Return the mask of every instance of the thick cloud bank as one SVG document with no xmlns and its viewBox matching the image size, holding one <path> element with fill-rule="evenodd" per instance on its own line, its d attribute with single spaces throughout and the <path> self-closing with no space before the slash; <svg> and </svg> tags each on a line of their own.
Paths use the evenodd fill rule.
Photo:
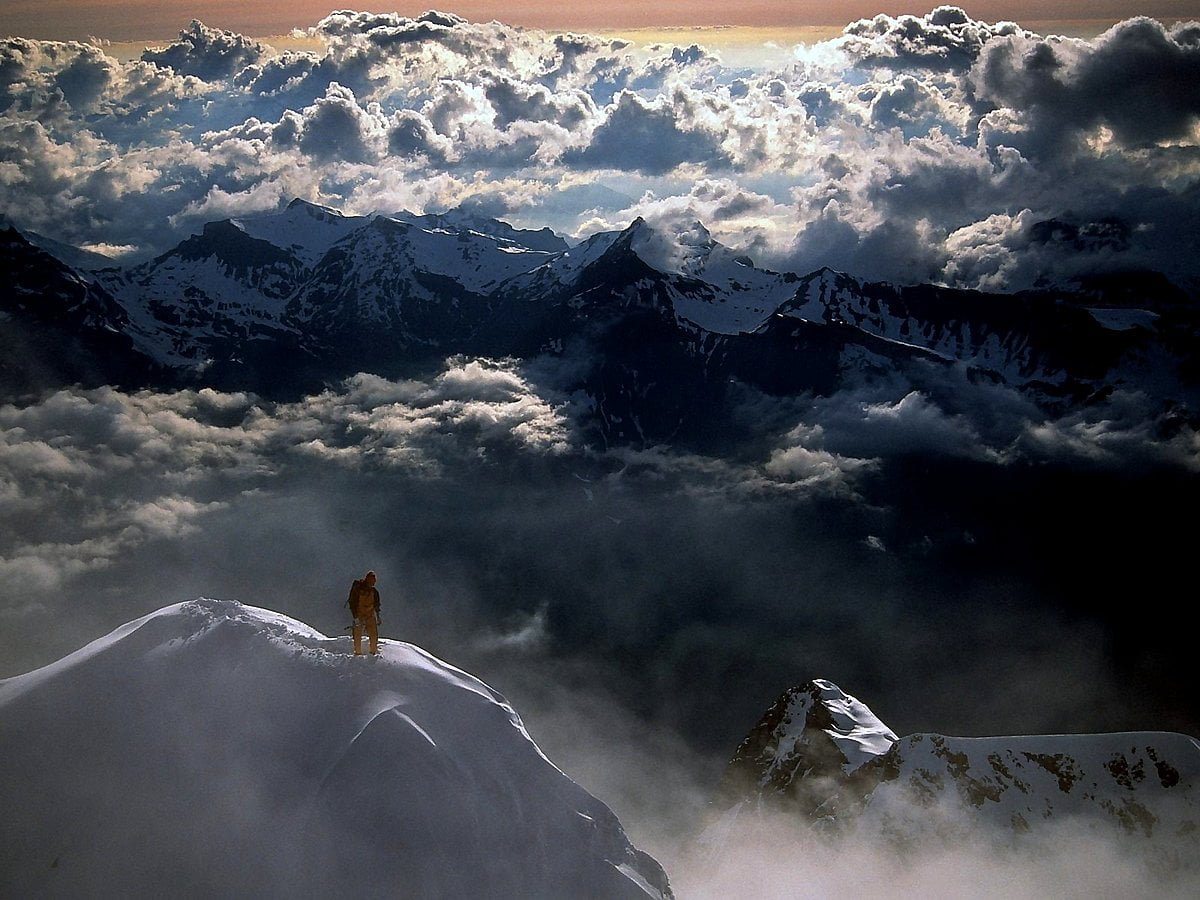
<svg viewBox="0 0 1200 900">
<path fill-rule="evenodd" d="M 577 235 L 624 224 L 637 214 L 666 221 L 706 221 L 724 243 L 748 249 L 763 263 L 805 271 L 826 264 L 864 277 L 1010 289 L 1098 272 L 1153 268 L 1185 281 L 1196 278 L 1200 206 L 1197 202 L 1200 26 L 1131 18 L 1090 41 L 1034 34 L 1012 23 L 986 23 L 945 5 L 923 16 L 882 16 L 851 23 L 836 40 L 795 47 L 791 64 L 756 68 L 728 64 L 703 46 L 637 45 L 617 39 L 526 30 L 434 12 L 415 17 L 336 11 L 308 30 L 319 50 L 274 52 L 256 41 L 193 21 L 174 43 L 122 63 L 92 45 L 8 38 L 0 43 L 0 212 L 20 225 L 68 242 L 108 250 L 158 251 L 210 218 L 275 207 L 296 196 L 354 211 L 435 211 L 460 205 Z"/>
</svg>

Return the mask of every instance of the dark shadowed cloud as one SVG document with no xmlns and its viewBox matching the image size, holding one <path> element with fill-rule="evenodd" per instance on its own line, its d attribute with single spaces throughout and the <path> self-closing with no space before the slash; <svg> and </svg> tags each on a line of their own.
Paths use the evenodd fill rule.
<svg viewBox="0 0 1200 900">
<path fill-rule="evenodd" d="M 664 174 L 685 163 L 695 163 L 711 169 L 721 169 L 728 158 L 720 151 L 718 134 L 681 128 L 674 108 L 668 104 L 646 105 L 633 93 L 621 92 L 605 121 L 597 127 L 588 146 L 575 154 L 568 156 L 568 161 L 589 168 L 629 170 L 655 175 Z"/>
<path fill-rule="evenodd" d="M 188 28 L 180 33 L 179 40 L 161 49 L 149 49 L 140 54 L 143 61 L 171 69 L 180 74 L 196 76 L 206 81 L 228 79 L 249 65 L 256 63 L 266 55 L 267 49 L 260 43 L 239 34 L 207 27 L 194 19 Z"/>
<path fill-rule="evenodd" d="M 1031 152 L 1041 155 L 1075 149 L 1071 144 L 1103 127 L 1120 146 L 1140 147 L 1189 138 L 1200 114 L 1200 93 L 1195 86 L 1200 75 L 1200 40 L 1195 23 L 1167 29 L 1153 19 L 1141 18 L 1124 21 L 1092 42 L 1041 39 L 1031 34 L 991 43 L 982 54 L 972 77 L 978 97 L 999 106 L 1019 110 L 1028 121 L 1027 141 Z"/>
</svg>

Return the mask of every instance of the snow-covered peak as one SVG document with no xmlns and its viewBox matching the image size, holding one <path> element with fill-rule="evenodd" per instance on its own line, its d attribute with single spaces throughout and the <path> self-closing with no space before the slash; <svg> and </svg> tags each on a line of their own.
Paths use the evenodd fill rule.
<svg viewBox="0 0 1200 900">
<path fill-rule="evenodd" d="M 295 197 L 288 204 L 285 210 L 302 212 L 317 220 L 327 221 L 337 218 L 345 218 L 345 214 L 333 208 L 311 202 L 299 197 Z"/>
<path fill-rule="evenodd" d="M 650 267 L 673 278 L 671 298 L 676 314 L 712 333 L 733 334 L 754 331 L 796 294 L 796 276 L 757 268 L 749 257 L 722 244 L 699 222 L 668 228 L 647 223 L 639 217 L 622 235 L 627 235 L 631 251 Z"/>
<path fill-rule="evenodd" d="M 270 243 L 293 254 L 307 266 L 311 266 L 323 256 L 333 244 L 367 223 L 368 219 L 360 216 L 351 216 L 296 198 L 282 211 L 236 218 L 231 221 L 250 236 Z"/>
<path fill-rule="evenodd" d="M 867 706 L 856 698 L 845 693 L 832 681 L 816 679 L 811 682 L 813 689 L 806 694 L 815 709 L 814 721 L 830 737 L 847 758 L 847 771 L 852 771 L 864 763 L 887 752 L 899 738 Z"/>
<path fill-rule="evenodd" d="M 1161 732 L 1061 735 L 1027 735 L 969 738 L 919 733 L 898 739 L 864 704 L 826 680 L 818 679 L 786 692 L 764 715 L 741 744 L 729 766 L 718 803 L 720 814 L 699 841 L 716 852 L 731 838 L 731 829 L 753 827 L 742 815 L 764 808 L 781 811 L 824 832 L 856 833 L 872 841 L 892 842 L 902 847 L 981 839 L 1011 846 L 1017 841 L 1043 841 L 1051 828 L 1066 825 L 1112 839 L 1155 864 L 1164 860 L 1195 865 L 1195 833 L 1200 824 L 1200 741 L 1186 735 Z"/>
<path fill-rule="evenodd" d="M 129 623 L 48 667 L 0 682 L 0 753 L 6 774 L 0 783 L 1 896 L 147 896 L 186 887 L 196 896 L 308 896 L 344 893 L 348 884 L 370 895 L 396 892 L 419 897 L 477 895 L 482 883 L 494 897 L 569 896 L 582 884 L 602 897 L 670 896 L 661 867 L 630 845 L 614 814 L 550 763 L 533 744 L 514 709 L 488 685 L 410 644 L 385 639 L 380 657 L 353 657 L 348 638 L 330 638 L 287 616 L 230 601 L 196 600 L 170 606 Z"/>
<path fill-rule="evenodd" d="M 850 775 L 864 764 L 881 756 L 890 750 L 898 738 L 865 704 L 844 692 L 832 681 L 816 679 L 785 692 L 767 711 L 739 746 L 731 763 L 728 790 L 768 792 L 785 789 L 803 774 L 815 772 L 834 777 Z"/>
<path fill-rule="evenodd" d="M 630 247 L 643 261 L 660 272 L 697 277 L 703 273 L 708 256 L 716 244 L 707 228 L 697 221 L 685 227 L 669 228 L 651 225 L 639 216 L 629 227 Z"/>
<path fill-rule="evenodd" d="M 861 292 L 861 285 L 851 277 L 828 267 L 823 267 L 800 279 L 793 299 L 779 308 L 779 314 L 819 324 L 840 321 L 839 304 L 844 298 L 856 298 Z"/>
</svg>

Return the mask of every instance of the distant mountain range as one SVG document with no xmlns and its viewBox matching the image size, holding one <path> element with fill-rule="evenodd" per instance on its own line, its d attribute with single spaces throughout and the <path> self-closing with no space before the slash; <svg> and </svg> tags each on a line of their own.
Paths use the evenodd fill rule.
<svg viewBox="0 0 1200 900">
<path fill-rule="evenodd" d="M 730 761 L 717 799 L 714 819 L 699 842 L 717 856 L 727 844 L 753 828 L 762 813 L 782 815 L 820 835 L 859 835 L 903 849 L 934 844 L 948 847 L 969 839 L 987 839 L 1006 846 L 1045 840 L 1053 828 L 1072 828 L 1121 843 L 1168 870 L 1196 866 L 1195 847 L 1200 831 L 1200 741 L 1182 734 L 1161 732 L 987 737 L 964 738 L 922 733 L 899 738 L 863 703 L 827 680 L 817 679 L 786 691 L 749 732 Z"/>
<path fill-rule="evenodd" d="M 453 355 L 573 358 L 573 389 L 591 398 L 595 434 L 606 443 L 649 442 L 702 434 L 720 418 L 731 384 L 775 395 L 826 394 L 873 377 L 902 377 L 920 387 L 957 372 L 974 381 L 1010 385 L 1044 406 L 1085 402 L 1117 387 L 1140 389 L 1160 402 L 1195 409 L 1200 383 L 1200 307 L 1180 289 L 1150 272 L 1094 280 L 1079 288 L 1004 295 L 937 287 L 865 283 L 827 268 L 803 275 L 767 271 L 714 240 L 699 222 L 683 236 L 663 233 L 639 218 L 622 231 L 601 233 L 573 246 L 547 229 L 532 231 L 464 213 L 348 216 L 297 199 L 281 212 L 217 221 L 152 261 L 94 269 L 95 259 L 11 228 L 0 234 L 0 252 L 11 278 L 0 297 L 0 391 L 9 399 L 67 383 L 248 389 L 269 397 L 299 396 L 362 370 L 396 378 Z"/>
</svg>

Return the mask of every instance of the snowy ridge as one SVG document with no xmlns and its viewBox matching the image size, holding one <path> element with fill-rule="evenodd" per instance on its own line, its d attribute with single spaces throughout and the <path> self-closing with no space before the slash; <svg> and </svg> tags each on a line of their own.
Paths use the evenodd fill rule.
<svg viewBox="0 0 1200 900">
<path fill-rule="evenodd" d="M 918 302 L 906 302 L 904 290 L 881 285 L 863 285 L 845 274 L 824 268 L 805 277 L 795 299 L 780 308 L 780 314 L 818 324 L 842 324 L 897 345 L 931 352 L 946 360 L 961 362 L 999 374 L 1009 383 L 1020 384 L 1035 378 L 1050 382 L 1061 382 L 1065 377 L 1061 367 L 1049 366 L 1034 353 L 1029 334 L 1019 324 L 1008 331 L 998 330 L 964 303 L 954 309 Z"/>
<path fill-rule="evenodd" d="M 451 354 L 528 357 L 593 352 L 616 362 L 579 373 L 589 382 L 571 386 L 592 396 L 605 440 L 653 442 L 704 429 L 698 422 L 720 407 L 724 385 L 742 383 L 771 394 L 824 393 L 893 372 L 921 384 L 945 376 L 1013 386 L 1047 408 L 1092 396 L 1109 387 L 1130 386 L 1174 404 L 1195 402 L 1189 359 L 1200 331 L 1200 320 L 1188 306 L 1163 302 L 1163 313 L 1152 313 L 1143 294 L 1108 290 L 995 295 L 930 285 L 902 286 L 868 283 L 825 268 L 804 276 L 768 271 L 715 240 L 699 222 L 675 231 L 637 218 L 622 231 L 596 234 L 574 246 L 547 230 L 523 230 L 461 210 L 442 214 L 347 216 L 296 200 L 283 211 L 216 222 L 156 260 L 125 268 L 113 267 L 85 276 L 96 305 L 117 308 L 121 335 L 131 340 L 139 358 L 125 368 L 167 373 L 162 380 L 281 396 L 317 389 L 364 368 L 392 378 Z M 29 270 L 27 291 L 44 291 L 44 282 L 81 276 L 65 266 L 39 277 L 37 264 Z"/>
<path fill-rule="evenodd" d="M 1200 827 L 1200 741 L 1182 734 L 1157 732 L 1069 735 L 1031 735 L 973 738 L 918 733 L 898 739 L 864 704 L 822 679 L 787 691 L 764 715 L 737 750 L 727 770 L 717 805 L 719 814 L 699 842 L 718 849 L 763 810 L 783 811 L 823 832 L 850 833 L 903 846 L 984 838 L 1006 844 L 1040 840 L 1046 828 L 1066 825 L 1115 839 L 1133 848 L 1154 864 L 1175 867 L 1200 863 L 1193 852 Z"/>
<path fill-rule="evenodd" d="M 500 282 L 544 264 L 556 255 L 548 251 L 526 248 L 513 241 L 469 229 L 453 230 L 446 228 L 433 229 L 413 226 L 408 229 L 406 251 L 413 265 L 435 274 L 454 280 L 470 291 L 483 293 L 493 288 Z M 403 218 L 395 218 L 391 221 L 403 222 Z"/>
<path fill-rule="evenodd" d="M 1010 383 L 1062 383 L 1066 364 L 1037 350 L 1027 325 L 1009 312 L 996 321 L 995 304 L 974 310 L 964 294 L 949 301 L 883 285 L 865 285 L 846 275 L 825 268 L 804 277 L 757 268 L 752 261 L 716 241 L 700 222 L 679 233 L 667 233 L 637 218 L 623 231 L 596 234 L 571 249 L 550 233 L 525 231 L 459 211 L 440 215 L 347 216 L 297 199 L 284 210 L 214 223 L 172 252 L 130 269 L 109 268 L 95 276 L 127 309 L 140 350 L 168 365 L 192 365 L 206 354 L 193 344 L 225 339 L 242 340 L 273 331 L 301 334 L 315 323 L 398 328 L 403 342 L 437 344 L 412 326 L 408 305 L 416 302 L 426 323 L 442 308 L 453 320 L 464 297 L 516 296 L 541 307 L 574 291 L 584 297 L 593 286 L 586 273 L 605 260 L 626 253 L 654 279 L 632 279 L 625 291 L 668 305 L 682 325 L 716 335 L 751 334 L 779 315 L 821 325 L 846 325 L 887 343 L 994 372 Z M 1127 331 L 1154 323 L 1140 310 L 1078 311 L 1098 331 Z"/>
<path fill-rule="evenodd" d="M 534 300 L 544 295 L 565 289 L 576 283 L 586 269 L 601 260 L 628 231 L 623 232 L 598 232 L 577 245 L 545 261 L 525 274 L 513 277 L 499 288 L 502 293 L 524 299 Z M 639 218 L 630 228 L 636 226 Z"/>
<path fill-rule="evenodd" d="M 284 211 L 237 218 L 231 221 L 245 233 L 255 238 L 267 241 L 279 248 L 291 252 L 306 266 L 311 267 L 339 240 L 365 224 L 369 219 L 359 216 L 348 216 L 334 210 L 296 199 Z"/>
<path fill-rule="evenodd" d="M 597 897 L 670 897 L 665 875 L 654 861 L 631 846 L 613 813 L 550 763 L 528 736 L 516 712 L 489 686 L 412 645 L 384 640 L 381 658 L 353 658 L 347 638 L 329 638 L 286 616 L 228 601 L 196 600 L 164 608 L 118 629 L 48 667 L 0 682 L 0 752 L 7 767 L 0 794 L 6 814 L 0 822 L 0 895 L 148 895 L 165 890 L 190 896 L 327 896 L 352 883 L 365 893 L 429 897 L 478 895 L 481 883 L 493 897 L 570 896 L 583 884 Z"/>
<path fill-rule="evenodd" d="M 1093 830 L 1107 829 L 1121 835 L 1161 842 L 1163 848 L 1192 839 L 1200 825 L 1200 742 L 1181 733 L 1133 732 L 1129 733 L 965 738 L 920 733 L 902 739 L 881 763 L 882 778 L 865 805 L 861 824 L 888 833 L 900 828 L 907 839 L 973 832 L 983 827 L 1010 829 L 1019 835 L 1034 832 L 1047 822 L 1071 819 Z M 915 815 L 911 810 L 927 808 L 932 802 L 940 806 L 936 816 Z"/>
</svg>

